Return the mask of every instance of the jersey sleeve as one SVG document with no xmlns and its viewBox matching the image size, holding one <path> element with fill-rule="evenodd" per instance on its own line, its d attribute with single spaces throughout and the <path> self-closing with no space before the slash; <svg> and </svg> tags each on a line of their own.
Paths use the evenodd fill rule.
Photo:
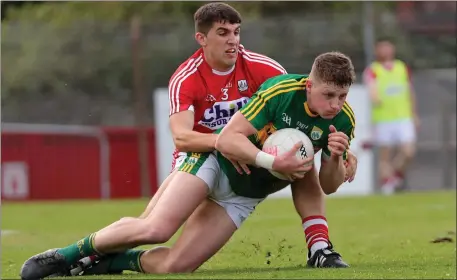
<svg viewBox="0 0 457 280">
<path fill-rule="evenodd" d="M 376 80 L 376 75 L 371 66 L 371 65 L 367 67 L 363 73 L 363 81 L 365 85 L 369 85 L 371 83 Z"/>
<path fill-rule="evenodd" d="M 280 80 L 272 78 L 261 85 L 259 89 L 250 100 L 240 111 L 243 116 L 258 130 L 262 129 L 266 125 L 270 122 L 273 122 L 277 116 L 277 112 L 283 101 L 285 89 L 294 85 L 294 80 Z"/>
<path fill-rule="evenodd" d="M 170 79 L 168 87 L 169 95 L 169 104 L 170 110 L 169 114 L 170 116 L 176 113 L 188 110 L 194 111 L 194 101 L 196 98 L 198 90 L 195 86 L 193 82 L 191 77 L 182 77 L 179 73 Z"/>
<path fill-rule="evenodd" d="M 348 136 L 349 140 L 349 147 L 354 136 L 355 126 L 355 115 L 352 109 L 349 105 L 350 104 L 345 103 L 342 109 L 342 111 L 344 114 L 339 121 L 334 124 L 334 125 L 337 131 L 340 131 L 344 133 Z M 331 154 L 328 148 L 328 145 L 325 145 L 322 149 L 322 157 L 324 160 L 329 158 Z M 347 158 L 347 150 L 343 155 L 343 159 L 346 160 Z"/>
<path fill-rule="evenodd" d="M 284 74 L 287 74 L 286 70 L 277 62 L 274 60 L 267 57 L 265 58 L 269 60 L 266 60 L 265 64 L 260 64 L 259 67 L 262 74 L 264 80 L 267 80 L 273 77 Z"/>
</svg>

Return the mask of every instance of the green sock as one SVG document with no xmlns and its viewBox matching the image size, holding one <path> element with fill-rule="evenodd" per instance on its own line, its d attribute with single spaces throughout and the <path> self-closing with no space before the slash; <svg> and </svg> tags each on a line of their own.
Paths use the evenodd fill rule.
<svg viewBox="0 0 457 280">
<path fill-rule="evenodd" d="M 125 270 L 127 270 L 139 272 L 143 272 L 140 261 L 141 254 L 145 252 L 145 250 L 136 250 L 130 249 L 124 252 L 112 255 L 112 260 L 109 266 L 109 272 L 117 272 Z"/>
<path fill-rule="evenodd" d="M 92 234 L 82 239 L 77 242 L 70 245 L 64 248 L 59 249 L 57 252 L 65 256 L 65 259 L 68 265 L 69 265 L 73 264 L 79 260 L 84 257 L 93 255 L 99 253 L 94 249 L 93 245 L 93 241 L 95 234 L 95 233 Z"/>
</svg>

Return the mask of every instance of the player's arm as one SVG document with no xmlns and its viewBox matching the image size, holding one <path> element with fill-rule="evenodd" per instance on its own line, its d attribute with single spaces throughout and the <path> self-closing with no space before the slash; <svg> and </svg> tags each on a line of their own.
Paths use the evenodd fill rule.
<svg viewBox="0 0 457 280">
<path fill-rule="evenodd" d="M 174 143 L 178 150 L 184 152 L 206 152 L 214 150 L 215 143 L 217 135 L 212 134 L 207 134 L 194 131 L 194 109 L 195 96 L 198 96 L 198 89 L 192 86 L 189 80 L 181 81 L 180 87 L 172 77 L 169 87 L 170 116 L 169 121 L 171 131 Z"/>
<path fill-rule="evenodd" d="M 216 149 L 232 160 L 248 164 L 256 164 L 257 157 L 260 153 L 260 157 L 264 156 L 263 161 L 266 159 L 268 167 L 271 169 L 271 167 L 274 157 L 259 150 L 248 138 L 248 136 L 252 135 L 269 123 L 269 122 L 274 120 L 274 116 L 269 109 L 271 100 L 265 100 L 265 95 L 269 93 L 269 83 L 267 82 L 261 86 L 259 90 L 251 99 L 240 111 L 236 113 L 220 133 L 217 138 L 216 145 Z M 259 166 L 263 166 L 261 162 Z M 276 97 L 278 100 L 280 97 Z"/>
<path fill-rule="evenodd" d="M 379 93 L 376 86 L 376 76 L 374 72 L 371 67 L 369 67 L 365 70 L 364 77 L 364 81 L 366 86 L 367 86 L 371 101 L 373 105 L 380 105 L 381 101 L 380 100 Z"/>
<path fill-rule="evenodd" d="M 407 69 L 407 71 L 409 84 L 410 100 L 411 103 L 412 115 L 414 117 L 416 124 L 417 126 L 418 124 L 418 116 L 417 109 L 416 92 L 412 83 L 412 79 L 411 70 L 408 66 Z"/>
<path fill-rule="evenodd" d="M 257 130 L 245 117 L 241 112 L 237 112 L 219 134 L 216 141 L 216 149 L 232 160 L 254 165 L 257 154 L 261 151 L 246 137 L 255 134 Z"/>
<path fill-rule="evenodd" d="M 329 194 L 336 192 L 339 187 L 343 184 L 346 176 L 346 169 L 344 162 L 347 157 L 347 150 L 354 135 L 354 126 L 351 122 L 351 124 L 339 131 L 333 126 L 330 127 L 330 132 L 328 142 L 328 146 L 322 149 L 321 166 L 319 173 L 320 184 L 324 193 Z"/>
<path fill-rule="evenodd" d="M 274 121 L 278 114 L 277 111 L 284 102 L 289 102 L 287 92 L 297 90 L 303 88 L 298 82 L 291 79 L 279 81 L 272 80 L 265 82 L 259 90 L 249 102 L 238 112 L 234 115 L 227 125 L 223 128 L 216 141 L 216 149 L 232 161 L 235 161 L 247 164 L 253 164 L 260 167 L 293 175 L 294 177 L 303 176 L 300 172 L 305 172 L 309 170 L 309 166 L 304 166 L 309 163 L 309 159 L 304 160 L 300 160 L 295 156 L 295 152 L 301 147 L 302 143 L 297 143 L 294 148 L 280 156 L 273 156 L 258 149 L 247 137 L 255 133 L 259 130 L 263 128 L 269 123 Z"/>
<path fill-rule="evenodd" d="M 190 110 L 186 110 L 173 114 L 170 118 L 170 127 L 174 143 L 176 147 L 179 151 L 186 152 L 204 152 L 213 151 L 214 149 L 217 135 L 209 133 L 203 133 L 197 132 L 193 130 L 194 124 L 194 112 Z"/>
<path fill-rule="evenodd" d="M 234 115 L 227 125 L 223 128 L 216 141 L 216 149 L 232 160 L 247 164 L 252 164 L 269 169 L 271 169 L 275 157 L 259 150 L 247 137 L 254 134 L 259 130 L 265 127 L 269 122 L 274 120 L 275 116 L 275 104 L 280 102 L 281 96 L 277 96 L 270 98 L 277 88 L 281 88 L 281 82 L 277 83 L 271 80 L 263 83 L 257 92 L 241 110 Z"/>
</svg>

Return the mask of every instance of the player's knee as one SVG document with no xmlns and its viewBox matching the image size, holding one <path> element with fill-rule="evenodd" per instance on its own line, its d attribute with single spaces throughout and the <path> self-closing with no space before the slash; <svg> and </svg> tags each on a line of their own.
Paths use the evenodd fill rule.
<svg viewBox="0 0 457 280">
<path fill-rule="evenodd" d="M 406 160 L 409 160 L 413 158 L 415 154 L 415 148 L 412 146 L 407 146 L 409 147 L 404 147 L 401 151 L 401 152 Z"/>
<path fill-rule="evenodd" d="M 322 188 L 324 193 L 327 195 L 333 194 L 334 193 L 338 190 L 339 186 L 335 187 L 330 187 Z"/>
<path fill-rule="evenodd" d="M 168 242 L 172 236 L 173 236 L 174 232 L 166 226 L 158 226 L 152 225 L 145 220 L 142 226 L 143 228 L 143 233 L 141 237 L 141 241 L 145 244 L 158 244 Z"/>
</svg>

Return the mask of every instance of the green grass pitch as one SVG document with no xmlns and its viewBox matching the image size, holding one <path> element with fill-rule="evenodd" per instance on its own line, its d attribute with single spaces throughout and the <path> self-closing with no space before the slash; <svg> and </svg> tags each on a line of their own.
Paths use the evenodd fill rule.
<svg viewBox="0 0 457 280">
<path fill-rule="evenodd" d="M 351 266 L 349 269 L 309 269 L 304 267 L 306 250 L 301 223 L 290 199 L 268 200 L 259 206 L 257 210 L 219 253 L 193 274 L 163 276 L 131 274 L 125 274 L 121 276 L 104 276 L 103 279 L 151 279 L 176 278 L 222 279 L 245 278 L 253 279 L 278 278 L 298 278 L 321 279 L 341 278 L 364 279 L 422 278 L 435 279 L 441 278 L 456 279 L 456 247 L 455 242 L 456 220 L 456 192 L 434 192 L 408 193 L 389 197 L 377 196 L 328 198 L 327 203 L 327 215 L 330 227 L 330 237 L 336 248 Z M 19 271 L 22 264 L 28 257 L 49 248 L 62 247 L 124 216 L 137 216 L 146 204 L 146 200 L 119 200 L 105 202 L 87 201 L 40 203 L 2 203 L 2 268 L 1 275 L 2 279 L 18 278 Z M 433 239 L 447 236 L 452 238 L 452 242 L 431 243 Z M 86 277 L 92 279 L 100 279 L 100 277 Z"/>
</svg>

